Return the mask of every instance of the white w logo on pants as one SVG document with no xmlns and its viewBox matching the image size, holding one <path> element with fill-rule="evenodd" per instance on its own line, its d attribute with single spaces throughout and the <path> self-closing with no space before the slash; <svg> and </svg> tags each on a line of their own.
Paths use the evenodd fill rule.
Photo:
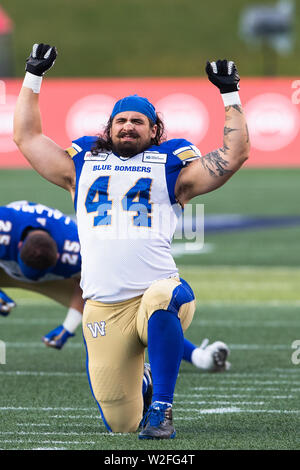
<svg viewBox="0 0 300 470">
<path fill-rule="evenodd" d="M 87 326 L 91 332 L 93 338 L 97 338 L 98 336 L 99 333 L 101 337 L 106 335 L 106 333 L 105 329 L 106 325 L 105 321 L 99 321 L 101 322 L 88 323 Z"/>
</svg>

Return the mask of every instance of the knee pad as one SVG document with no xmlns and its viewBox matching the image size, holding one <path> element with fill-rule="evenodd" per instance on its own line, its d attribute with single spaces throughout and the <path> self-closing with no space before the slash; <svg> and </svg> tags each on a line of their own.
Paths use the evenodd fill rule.
<svg viewBox="0 0 300 470">
<path fill-rule="evenodd" d="M 191 322 L 195 311 L 195 300 L 193 292 L 187 282 L 182 279 L 176 278 L 167 279 L 155 281 L 145 292 L 142 298 L 137 317 L 137 331 L 142 342 L 146 347 L 147 343 L 147 329 L 148 321 L 153 313 L 158 310 L 165 310 L 177 315 L 178 315 L 184 332 L 187 329 Z"/>
</svg>

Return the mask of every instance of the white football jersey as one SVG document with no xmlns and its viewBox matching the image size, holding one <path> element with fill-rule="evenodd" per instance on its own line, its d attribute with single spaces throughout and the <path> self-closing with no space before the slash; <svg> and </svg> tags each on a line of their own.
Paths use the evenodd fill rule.
<svg viewBox="0 0 300 470">
<path fill-rule="evenodd" d="M 82 260 L 81 283 L 84 298 L 109 303 L 120 302 L 141 295 L 154 281 L 178 275 L 178 271 L 170 251 L 172 238 L 182 209 L 176 202 L 174 192 L 175 184 L 180 171 L 186 163 L 200 156 L 199 150 L 189 142 L 182 139 L 170 140 L 158 146 L 152 146 L 144 152 L 126 159 L 107 151 L 99 152 L 95 154 L 91 151 L 96 141 L 96 137 L 84 137 L 73 142 L 72 146 L 68 151 L 74 162 L 76 170 L 76 190 L 74 203 L 76 212 Z"/>
</svg>

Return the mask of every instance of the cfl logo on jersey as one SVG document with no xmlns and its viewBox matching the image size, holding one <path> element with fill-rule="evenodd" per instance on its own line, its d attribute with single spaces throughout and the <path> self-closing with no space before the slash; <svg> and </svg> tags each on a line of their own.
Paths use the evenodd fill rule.
<svg viewBox="0 0 300 470">
<path fill-rule="evenodd" d="M 104 321 L 99 321 L 101 322 L 88 323 L 87 326 L 89 329 L 91 333 L 93 338 L 97 338 L 99 334 L 101 336 L 106 336 L 106 322 Z"/>
<path fill-rule="evenodd" d="M 90 151 L 88 151 L 85 153 L 84 160 L 87 161 L 105 161 L 108 157 L 109 154 L 107 153 L 100 153 L 94 154 Z"/>
<path fill-rule="evenodd" d="M 167 161 L 167 154 L 163 154 L 158 152 L 152 152 L 148 151 L 150 152 L 145 152 L 144 151 L 142 160 L 143 162 L 158 163 L 165 164 Z"/>
</svg>

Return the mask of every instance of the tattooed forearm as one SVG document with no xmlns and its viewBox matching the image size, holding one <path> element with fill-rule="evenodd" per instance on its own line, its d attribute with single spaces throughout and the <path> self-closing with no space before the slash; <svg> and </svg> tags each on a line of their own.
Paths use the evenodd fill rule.
<svg viewBox="0 0 300 470">
<path fill-rule="evenodd" d="M 222 157 L 219 150 L 216 150 L 214 151 L 209 153 L 200 159 L 203 167 L 209 172 L 211 176 L 224 176 L 225 174 L 232 173 L 232 171 L 226 169 L 226 166 L 228 166 L 229 162 L 223 158 Z M 219 149 L 222 151 L 223 151 L 223 149 Z"/>
<path fill-rule="evenodd" d="M 227 112 L 232 108 L 236 110 L 241 114 L 243 113 L 242 108 L 240 105 L 236 104 L 235 105 L 227 106 L 225 107 L 225 111 Z"/>
<path fill-rule="evenodd" d="M 226 136 L 230 133 L 234 131 L 235 131 L 239 130 L 235 128 L 231 128 L 226 126 L 224 128 L 224 136 Z"/>
</svg>

